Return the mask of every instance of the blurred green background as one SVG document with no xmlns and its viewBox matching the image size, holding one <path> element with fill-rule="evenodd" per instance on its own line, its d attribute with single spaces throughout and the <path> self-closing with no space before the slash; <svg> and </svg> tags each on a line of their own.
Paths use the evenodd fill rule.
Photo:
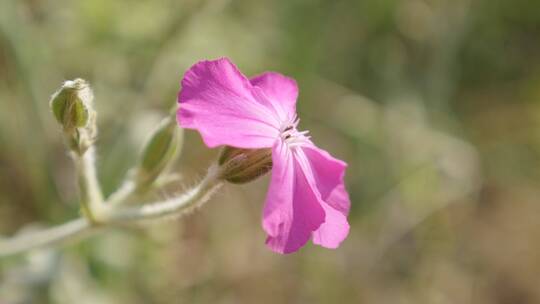
<svg viewBox="0 0 540 304">
<path fill-rule="evenodd" d="M 296 0 L 262 1 L 206 0 L 112 1 L 0 0 L 0 234 L 8 236 L 33 224 L 54 225 L 78 216 L 77 191 L 73 167 L 62 142 L 61 133 L 48 108 L 48 99 L 64 80 L 80 77 L 89 80 L 94 88 L 100 133 L 98 140 L 98 171 L 104 191 L 108 194 L 120 185 L 153 125 L 173 107 L 183 72 L 197 60 L 229 56 L 247 76 L 272 69 L 296 78 L 300 88 L 298 107 L 302 129 L 309 129 L 315 142 L 349 164 L 346 180 L 352 199 L 350 235 L 338 250 L 327 250 L 309 244 L 297 253 L 281 257 L 265 248 L 260 216 L 269 177 L 243 186 L 227 186 L 202 209 L 184 219 L 158 223 L 143 229 L 110 231 L 80 243 L 0 261 L 0 303 L 436 303 L 540 303 L 540 74 L 540 0 Z M 185 177 L 174 189 L 156 195 L 164 198 L 197 182 L 218 151 L 206 149 L 197 133 L 188 130 L 181 158 L 174 169 Z"/>
</svg>

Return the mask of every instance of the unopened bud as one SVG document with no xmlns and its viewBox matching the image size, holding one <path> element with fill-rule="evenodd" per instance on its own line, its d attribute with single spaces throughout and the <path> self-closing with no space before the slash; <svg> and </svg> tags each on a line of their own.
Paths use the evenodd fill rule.
<svg viewBox="0 0 540 304">
<path fill-rule="evenodd" d="M 77 79 L 64 82 L 61 88 L 51 96 L 50 107 L 56 120 L 62 125 L 68 146 L 72 152 L 80 155 L 84 154 L 93 143 L 97 134 L 96 117 L 96 113 L 93 108 L 93 93 L 88 83 L 82 79 Z"/>
<path fill-rule="evenodd" d="M 50 107 L 56 119 L 63 127 L 66 132 L 71 132 L 78 128 L 82 128 L 87 126 L 94 115 L 92 107 L 93 95 L 88 83 L 82 79 L 77 79 L 70 81 L 66 81 L 58 91 L 53 94 L 50 101 Z"/>
<path fill-rule="evenodd" d="M 218 162 L 221 168 L 221 178 L 231 183 L 240 184 L 249 182 L 267 173 L 272 167 L 271 149 L 245 149 L 235 148 L 227 146 L 223 149 Z"/>
<path fill-rule="evenodd" d="M 141 156 L 140 163 L 135 176 L 138 187 L 143 188 L 153 183 L 159 176 L 177 157 L 181 148 L 183 139 L 183 132 L 177 125 L 175 120 L 169 117 L 161 122 L 146 144 Z"/>
</svg>

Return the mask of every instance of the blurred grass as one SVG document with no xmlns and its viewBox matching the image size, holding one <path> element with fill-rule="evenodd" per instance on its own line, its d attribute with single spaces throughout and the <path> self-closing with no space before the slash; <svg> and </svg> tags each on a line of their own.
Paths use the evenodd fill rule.
<svg viewBox="0 0 540 304">
<path fill-rule="evenodd" d="M 308 245 L 295 255 L 279 256 L 266 250 L 259 218 L 269 178 L 241 187 L 231 185 L 201 210 L 183 221 L 164 222 L 137 232 L 115 231 L 61 250 L 47 251 L 4 261 L 0 264 L 0 302 L 18 303 L 539 303 L 540 293 L 537 287 L 540 270 L 539 217 L 540 107 L 540 1 L 441 0 L 237 1 L 217 0 L 102 1 L 6 0 L 0 2 L 0 233 L 8 235 L 33 222 L 49 225 L 77 216 L 77 195 L 72 167 L 46 101 L 63 80 L 81 77 L 90 80 L 95 91 L 100 133 L 98 142 L 99 174 L 106 193 L 114 191 L 134 161 L 150 126 L 174 104 L 181 76 L 192 63 L 205 58 L 230 57 L 248 76 L 272 69 L 296 78 L 300 87 L 299 109 L 302 128 L 310 130 L 316 143 L 349 163 L 347 182 L 352 198 L 351 235 L 338 250 L 331 251 Z M 187 180 L 172 191 L 180 190 L 198 177 L 217 152 L 206 149 L 196 133 L 188 132 L 183 154 L 176 168 Z"/>
</svg>

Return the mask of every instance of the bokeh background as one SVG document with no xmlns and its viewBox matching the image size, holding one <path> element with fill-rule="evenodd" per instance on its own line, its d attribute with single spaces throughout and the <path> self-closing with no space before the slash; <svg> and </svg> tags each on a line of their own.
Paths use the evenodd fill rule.
<svg viewBox="0 0 540 304">
<path fill-rule="evenodd" d="M 172 108 L 183 72 L 197 60 L 228 56 L 249 76 L 273 69 L 296 78 L 301 91 L 298 106 L 302 129 L 309 129 L 316 143 L 349 163 L 346 181 L 352 198 L 351 234 L 338 250 L 327 250 L 309 244 L 296 254 L 281 256 L 267 250 L 259 220 L 269 177 L 241 186 L 227 186 L 202 209 L 182 220 L 161 222 L 145 228 L 110 231 L 65 247 L 0 260 L 0 303 L 435 303 L 540 303 L 540 1 L 519 0 L 281 0 L 277 1 L 213 0 L 106 1 L 2 0 L 0 4 L 0 234 L 7 236 L 36 225 L 56 225 L 79 215 L 74 169 L 62 142 L 61 133 L 48 108 L 48 99 L 64 80 L 81 77 L 90 81 L 95 93 L 99 127 L 98 168 L 103 190 L 108 194 L 121 184 L 154 124 Z M 163 198 L 197 182 L 218 151 L 205 148 L 197 133 L 189 130 L 175 170 L 185 178 L 173 188 L 154 194 Z"/>
</svg>

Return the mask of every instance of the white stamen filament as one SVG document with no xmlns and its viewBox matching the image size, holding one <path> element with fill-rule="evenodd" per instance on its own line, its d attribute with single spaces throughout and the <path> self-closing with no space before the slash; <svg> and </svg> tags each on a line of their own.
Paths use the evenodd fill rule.
<svg viewBox="0 0 540 304">
<path fill-rule="evenodd" d="M 289 147 L 295 147 L 303 144 L 311 138 L 307 135 L 310 131 L 297 131 L 297 127 L 300 121 L 300 119 L 295 115 L 287 121 L 283 123 L 280 129 L 280 137 L 283 141 Z"/>
</svg>

